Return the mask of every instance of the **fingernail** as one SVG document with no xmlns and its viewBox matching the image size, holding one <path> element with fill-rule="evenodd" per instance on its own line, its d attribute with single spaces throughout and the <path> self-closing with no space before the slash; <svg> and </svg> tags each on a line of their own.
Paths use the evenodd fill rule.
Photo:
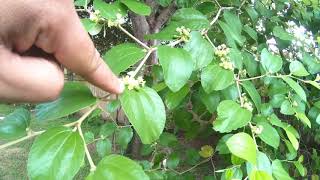
<svg viewBox="0 0 320 180">
<path fill-rule="evenodd" d="M 120 79 L 118 79 L 119 83 L 119 94 L 123 93 L 124 89 L 125 91 L 125 86 L 122 80 Z"/>
</svg>

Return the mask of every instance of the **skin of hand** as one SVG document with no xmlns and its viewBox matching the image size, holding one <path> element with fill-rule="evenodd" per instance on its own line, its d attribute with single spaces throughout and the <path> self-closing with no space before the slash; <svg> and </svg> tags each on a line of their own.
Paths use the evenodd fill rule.
<svg viewBox="0 0 320 180">
<path fill-rule="evenodd" d="M 89 36 L 83 27 L 73 5 L 73 0 L 5 0 L 1 2 L 0 13 L 0 101 L 11 102 L 40 102 L 54 100 L 59 96 L 64 84 L 64 76 L 60 65 L 61 65 L 80 75 L 93 84 L 108 92 L 118 94 L 122 92 L 124 88 L 122 84 L 119 80 L 112 72 L 101 58 Z"/>
</svg>

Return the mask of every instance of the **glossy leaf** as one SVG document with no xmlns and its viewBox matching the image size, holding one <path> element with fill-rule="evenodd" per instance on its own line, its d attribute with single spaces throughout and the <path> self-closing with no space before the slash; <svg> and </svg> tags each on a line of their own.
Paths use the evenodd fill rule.
<svg viewBox="0 0 320 180">
<path fill-rule="evenodd" d="M 89 19 L 81 19 L 81 21 L 84 27 L 89 34 L 93 36 L 99 34 L 103 27 L 101 24 L 97 23 L 94 22 Z"/>
<path fill-rule="evenodd" d="M 177 10 L 173 16 L 172 17 L 172 21 L 178 22 L 178 23 L 187 28 L 189 28 L 192 30 L 199 30 L 210 27 L 209 26 L 209 22 L 206 16 L 204 15 L 200 12 L 195 9 L 191 8 L 184 8 Z"/>
<path fill-rule="evenodd" d="M 208 94 L 202 89 L 204 88 L 200 88 L 199 93 L 200 100 L 202 101 L 202 102 L 206 107 L 209 112 L 212 113 L 216 111 L 218 106 L 220 102 L 220 94 L 216 91 L 211 92 L 213 93 Z"/>
<path fill-rule="evenodd" d="M 108 51 L 106 53 L 103 57 L 103 58 L 113 72 L 118 75 L 119 74 L 124 71 L 128 69 L 128 68 L 136 63 L 144 57 L 146 53 L 143 49 L 132 43 L 125 43 L 113 47 Z"/>
<path fill-rule="evenodd" d="M 249 178 L 251 180 L 273 180 L 272 176 L 270 175 L 266 172 L 258 170 L 255 170 L 251 172 Z"/>
<path fill-rule="evenodd" d="M 254 165 L 258 164 L 257 163 L 256 160 L 257 158 L 256 145 L 253 140 L 252 137 L 245 133 L 241 133 L 243 132 L 239 133 L 238 133 L 229 138 L 226 143 L 231 153 L 241 158 L 246 160 Z"/>
<path fill-rule="evenodd" d="M 291 35 L 280 26 L 276 26 L 273 28 L 273 32 L 274 36 L 275 36 L 283 40 L 291 41 L 293 39 L 292 35 Z"/>
<path fill-rule="evenodd" d="M 292 131 L 290 129 L 286 128 L 285 131 L 287 135 L 287 136 L 289 139 L 291 143 L 295 150 L 298 150 L 299 146 L 299 143 L 296 137 Z"/>
<path fill-rule="evenodd" d="M 293 180 L 288 173 L 283 167 L 281 161 L 276 159 L 272 163 L 272 172 L 274 177 L 278 180 Z"/>
<path fill-rule="evenodd" d="M 105 1 L 101 0 L 94 0 L 93 3 L 94 9 L 99 11 L 101 16 L 104 18 L 112 20 L 116 20 L 117 18 L 117 14 L 120 14 L 122 17 L 126 15 L 126 8 L 118 1 L 113 2 L 115 3 L 106 3 Z"/>
<path fill-rule="evenodd" d="M 279 147 L 280 141 L 280 137 L 276 129 L 272 127 L 269 123 L 265 122 L 259 122 L 258 124 L 257 122 L 257 126 L 261 126 L 262 128 L 262 132 L 259 134 L 258 135 L 259 138 L 267 144 L 271 146 L 276 149 Z"/>
<path fill-rule="evenodd" d="M 282 79 L 297 93 L 302 100 L 306 102 L 307 101 L 306 96 L 306 94 L 303 88 L 295 81 L 289 77 L 283 76 L 282 75 Z"/>
<path fill-rule="evenodd" d="M 108 139 L 104 139 L 106 140 L 99 140 L 96 144 L 96 146 L 97 152 L 100 157 L 104 157 L 104 156 L 112 153 L 112 144 L 110 140 Z"/>
<path fill-rule="evenodd" d="M 186 84 L 190 77 L 192 73 L 193 69 L 193 63 L 191 55 L 185 50 L 183 49 L 177 48 L 173 48 L 166 46 L 160 46 L 159 45 L 158 50 L 159 61 L 162 66 L 164 74 L 164 78 L 166 83 L 170 89 L 171 91 L 176 92 L 178 91 Z"/>
<path fill-rule="evenodd" d="M 250 81 L 245 81 L 241 83 L 241 84 L 249 95 L 254 103 L 258 111 L 259 112 L 260 112 L 261 102 L 261 98 L 259 93 L 256 89 L 256 88 L 252 82 Z"/>
<path fill-rule="evenodd" d="M 165 103 L 168 108 L 169 109 L 173 109 L 180 105 L 180 104 L 187 95 L 188 94 L 190 90 L 188 86 L 189 85 L 186 85 L 178 91 L 176 92 L 169 91 L 167 94 L 165 99 Z"/>
<path fill-rule="evenodd" d="M 203 38 L 200 32 L 196 31 L 192 32 L 191 33 L 191 39 L 185 44 L 184 49 L 188 51 L 191 55 L 193 61 L 194 67 L 195 70 L 200 69 L 206 66 L 212 61 L 214 57 L 214 53 L 212 47 L 208 41 Z"/>
<path fill-rule="evenodd" d="M 153 89 L 146 87 L 136 90 L 126 90 L 120 97 L 121 104 L 125 113 L 144 144 L 149 144 L 153 142 L 158 139 L 164 128 L 166 117 L 165 108 L 161 98 L 159 96 Z"/>
<path fill-rule="evenodd" d="M 129 9 L 135 13 L 143 16 L 147 16 L 151 14 L 151 10 L 152 11 L 150 7 L 144 3 L 141 2 L 136 0 L 121 0 L 119 1 L 126 5 Z"/>
<path fill-rule="evenodd" d="M 233 101 L 229 100 L 225 100 L 220 103 L 217 110 L 218 114 L 218 115 L 217 119 L 213 122 L 213 126 L 214 130 L 221 132 L 221 133 L 230 132 L 237 129 L 245 126 L 250 121 L 252 117 L 252 113 L 244 108 L 240 107 L 240 105 Z"/>
<path fill-rule="evenodd" d="M 234 74 L 232 71 L 224 69 L 218 65 L 210 65 L 205 68 L 204 69 L 201 74 L 201 82 L 202 86 L 207 93 L 211 93 L 213 91 L 223 90 L 229 86 L 234 83 Z"/>
<path fill-rule="evenodd" d="M 271 177 L 272 173 L 272 168 L 271 163 L 269 159 L 265 153 L 261 152 L 258 151 L 257 156 L 257 163 L 256 165 L 252 165 L 252 164 L 248 162 L 246 163 L 247 171 L 248 174 L 251 174 L 251 172 L 256 170 L 263 171 L 270 175 Z"/>
<path fill-rule="evenodd" d="M 132 140 L 133 136 L 133 131 L 131 127 L 127 127 L 125 128 L 121 128 L 116 131 L 116 143 L 120 146 L 121 150 L 126 150 L 129 143 Z"/>
<path fill-rule="evenodd" d="M 22 108 L 18 108 L 8 115 L 2 120 L 0 120 L 0 139 L 12 139 L 24 136 L 27 134 L 27 129 L 30 123 L 31 116 L 30 112 L 26 109 Z"/>
<path fill-rule="evenodd" d="M 291 73 L 296 76 L 308 76 L 309 74 L 301 62 L 297 61 L 293 61 L 292 63 L 291 61 L 289 68 Z"/>
<path fill-rule="evenodd" d="M 304 113 L 298 112 L 297 114 L 296 112 L 296 117 L 299 119 L 306 125 L 310 128 L 311 128 L 311 123 L 309 119 Z"/>
<path fill-rule="evenodd" d="M 58 99 L 52 102 L 45 103 L 37 105 L 35 110 L 36 112 L 36 119 L 40 121 L 57 119 L 71 114 L 90 106 L 96 103 L 96 98 L 92 96 L 91 92 L 87 86 L 81 83 L 77 82 L 67 82 L 64 87 Z"/>
<path fill-rule="evenodd" d="M 283 64 L 282 60 L 280 56 L 274 55 L 267 50 L 268 49 L 263 49 L 261 53 L 261 63 L 263 67 L 267 72 L 274 73 L 278 72 L 282 68 L 282 64 Z"/>
<path fill-rule="evenodd" d="M 149 178 L 145 173 L 140 165 L 132 160 L 126 157 L 118 155 L 109 155 L 101 160 L 98 165 L 96 171 L 92 174 L 90 178 L 93 180 L 107 179 L 110 180 L 124 180 L 128 179 L 135 180 L 149 180 Z"/>
<path fill-rule="evenodd" d="M 27 165 L 28 169 L 28 175 L 30 179 L 39 180 L 47 179 L 48 180 L 59 180 L 64 179 L 66 180 L 71 179 L 75 176 L 84 160 L 84 143 L 77 131 L 75 132 L 68 128 L 64 127 L 57 127 L 48 130 L 44 133 L 38 137 L 36 139 L 31 148 L 29 156 Z"/>
</svg>

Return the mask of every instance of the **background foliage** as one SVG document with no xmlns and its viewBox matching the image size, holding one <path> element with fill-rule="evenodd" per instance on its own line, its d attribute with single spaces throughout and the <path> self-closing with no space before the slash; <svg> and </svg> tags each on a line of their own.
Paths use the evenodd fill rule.
<svg viewBox="0 0 320 180">
<path fill-rule="evenodd" d="M 27 167 L 29 179 L 73 179 L 81 168 L 89 166 L 91 172 L 85 175 L 86 179 L 250 179 L 319 179 L 320 167 L 319 147 L 320 140 L 319 136 L 320 112 L 319 89 L 320 54 L 318 50 L 320 13 L 319 2 L 312 0 L 282 0 L 278 1 L 262 0 L 258 1 L 236 0 L 213 1 L 199 0 L 119 0 L 108 2 L 101 0 L 76 0 L 75 5 L 85 28 L 94 39 L 112 38 L 115 40 L 108 44 L 98 42 L 98 47 L 103 57 L 114 73 L 120 76 L 126 85 L 126 91 L 118 97 L 106 94 L 102 97 L 94 97 L 89 88 L 81 82 L 75 81 L 67 82 L 61 95 L 56 101 L 32 106 L 18 107 L 0 122 L 0 138 L 8 142 L 0 145 L 2 151 L 10 146 L 30 138 L 36 137 L 29 153 Z M 76 113 L 84 108 L 86 112 L 74 121 L 61 122 L 56 120 Z M 48 122 L 44 128 L 33 128 L 34 123 Z"/>
</svg>

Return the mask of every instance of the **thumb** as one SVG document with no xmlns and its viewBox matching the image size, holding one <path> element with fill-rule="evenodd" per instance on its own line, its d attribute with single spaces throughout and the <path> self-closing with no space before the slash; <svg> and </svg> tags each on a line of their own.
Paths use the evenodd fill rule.
<svg viewBox="0 0 320 180">
<path fill-rule="evenodd" d="M 53 61 L 47 59 L 35 57 L 31 57 L 21 56 L 17 54 L 13 53 L 9 50 L 5 48 L 0 46 L 0 101 L 13 102 L 41 102 L 53 100 L 57 98 L 63 87 L 64 82 L 64 78 L 63 73 L 60 67 Z"/>
</svg>

